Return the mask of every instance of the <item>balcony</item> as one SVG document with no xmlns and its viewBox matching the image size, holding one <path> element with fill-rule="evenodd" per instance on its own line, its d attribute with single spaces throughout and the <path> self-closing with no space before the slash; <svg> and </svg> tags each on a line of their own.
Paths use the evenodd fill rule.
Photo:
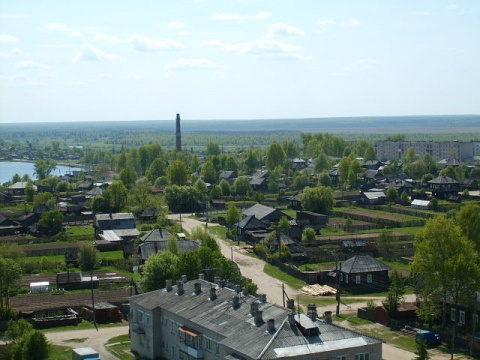
<svg viewBox="0 0 480 360">
<path fill-rule="evenodd" d="M 192 347 L 184 343 L 181 343 L 180 346 L 180 350 L 189 356 L 196 359 L 203 359 L 203 350 Z"/>
</svg>

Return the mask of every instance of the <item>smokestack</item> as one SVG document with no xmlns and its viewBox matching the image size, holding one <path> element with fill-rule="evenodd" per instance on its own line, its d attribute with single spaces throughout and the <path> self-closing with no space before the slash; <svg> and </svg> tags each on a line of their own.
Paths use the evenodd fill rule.
<svg viewBox="0 0 480 360">
<path fill-rule="evenodd" d="M 236 309 L 237 309 L 240 305 L 239 297 L 236 295 L 232 298 L 233 308 Z"/>
<path fill-rule="evenodd" d="M 172 281 L 171 279 L 167 279 L 166 282 L 166 291 L 171 291 L 172 289 Z"/>
<path fill-rule="evenodd" d="M 184 292 L 183 283 L 180 281 L 178 281 L 177 284 L 177 295 L 182 295 Z"/>
<path fill-rule="evenodd" d="M 182 150 L 181 135 L 180 122 L 180 114 L 177 114 L 176 117 L 176 150 L 177 152 L 181 152 Z"/>
<path fill-rule="evenodd" d="M 327 324 L 332 324 L 332 311 L 325 311 L 324 314 L 324 319 Z"/>
<path fill-rule="evenodd" d="M 254 320 L 256 324 L 263 323 L 263 311 L 259 310 L 257 310 L 254 315 Z"/>
<path fill-rule="evenodd" d="M 295 311 L 295 308 L 294 299 L 287 299 L 287 308 L 291 310 Z"/>
<path fill-rule="evenodd" d="M 201 293 L 201 283 L 197 282 L 195 283 L 194 284 L 194 293 L 197 295 Z"/>
<path fill-rule="evenodd" d="M 307 309 L 308 309 L 307 313 L 309 317 L 310 317 L 312 321 L 316 321 L 317 317 L 317 312 L 316 305 L 312 303 L 309 303 Z"/>
<path fill-rule="evenodd" d="M 267 331 L 270 332 L 274 332 L 275 330 L 275 320 L 273 319 L 269 319 L 267 322 Z"/>
<path fill-rule="evenodd" d="M 209 297 L 211 301 L 214 301 L 216 298 L 216 289 L 215 287 L 211 287 L 210 290 L 210 297 Z"/>
<path fill-rule="evenodd" d="M 181 281 L 184 283 L 188 282 L 187 281 L 187 275 L 182 275 L 181 277 Z"/>
<path fill-rule="evenodd" d="M 255 315 L 256 311 L 258 311 L 259 307 L 259 303 L 257 302 L 253 302 L 252 304 L 251 302 L 250 311 L 251 315 Z"/>
</svg>

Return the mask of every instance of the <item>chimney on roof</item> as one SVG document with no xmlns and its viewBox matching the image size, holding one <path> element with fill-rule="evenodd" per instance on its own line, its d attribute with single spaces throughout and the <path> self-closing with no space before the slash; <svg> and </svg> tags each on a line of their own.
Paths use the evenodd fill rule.
<svg viewBox="0 0 480 360">
<path fill-rule="evenodd" d="M 248 291 L 247 287 L 243 287 L 243 288 L 242 292 L 244 296 L 247 296 L 248 295 Z"/>
<path fill-rule="evenodd" d="M 250 308 L 250 312 L 252 316 L 255 315 L 256 311 L 258 311 L 259 307 L 259 303 L 255 301 L 251 303 Z"/>
<path fill-rule="evenodd" d="M 267 322 L 267 331 L 270 332 L 274 332 L 275 330 L 275 320 L 273 319 L 269 319 Z"/>
<path fill-rule="evenodd" d="M 316 305 L 312 303 L 309 303 L 307 307 L 307 314 L 311 319 L 312 321 L 316 321 L 317 317 L 317 312 Z"/>
<path fill-rule="evenodd" d="M 238 295 L 239 294 L 241 290 L 239 289 L 241 289 L 240 285 L 235 285 L 235 291 Z"/>
<path fill-rule="evenodd" d="M 182 275 L 181 277 L 181 281 L 184 283 L 188 282 L 187 281 L 187 275 Z"/>
<path fill-rule="evenodd" d="M 324 319 L 327 324 L 332 324 L 332 311 L 325 311 L 324 314 Z"/>
<path fill-rule="evenodd" d="M 215 276 L 214 278 L 214 282 L 216 285 L 220 285 L 220 278 L 219 276 Z"/>
<path fill-rule="evenodd" d="M 210 294 L 209 299 L 212 301 L 216 299 L 216 289 L 215 287 L 211 287 L 210 290 Z"/>
<path fill-rule="evenodd" d="M 265 302 L 267 301 L 267 297 L 266 294 L 259 294 L 258 297 L 261 302 Z"/>
<path fill-rule="evenodd" d="M 199 279 L 202 280 L 204 280 L 204 274 L 202 273 L 199 274 Z"/>
<path fill-rule="evenodd" d="M 172 289 L 172 281 L 171 279 L 167 279 L 166 282 L 166 291 L 171 291 Z"/>
<path fill-rule="evenodd" d="M 181 135 L 180 122 L 180 114 L 176 114 L 176 150 L 177 152 L 181 152 L 182 150 Z"/>
<path fill-rule="evenodd" d="M 295 311 L 295 306 L 294 301 L 295 303 L 294 299 L 287 299 L 287 308 L 293 311 Z"/>
<path fill-rule="evenodd" d="M 194 284 L 194 291 L 195 295 L 199 295 L 201 292 L 201 283 L 197 282 L 195 283 Z"/>
<path fill-rule="evenodd" d="M 236 294 L 234 297 L 233 295 L 232 302 L 233 304 L 233 308 L 236 309 L 240 306 L 239 298 Z"/>
<path fill-rule="evenodd" d="M 183 283 L 180 281 L 178 281 L 177 284 L 177 295 L 182 295 L 184 292 Z"/>
<path fill-rule="evenodd" d="M 288 320 L 289 324 L 291 327 L 295 327 L 296 326 L 295 317 L 295 311 L 294 313 L 293 311 L 288 314 Z"/>
<path fill-rule="evenodd" d="M 263 311 L 259 310 L 257 310 L 254 315 L 254 320 L 256 324 L 259 324 L 263 322 Z"/>
</svg>

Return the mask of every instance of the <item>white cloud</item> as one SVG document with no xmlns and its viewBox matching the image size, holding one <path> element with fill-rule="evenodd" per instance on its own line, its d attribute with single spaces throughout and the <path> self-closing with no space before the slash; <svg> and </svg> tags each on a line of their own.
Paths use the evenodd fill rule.
<svg viewBox="0 0 480 360">
<path fill-rule="evenodd" d="M 251 16 L 243 16 L 239 14 L 233 13 L 215 13 L 211 15 L 211 19 L 215 21 L 235 21 L 241 23 L 250 21 L 266 19 L 270 16 L 270 13 L 266 12 L 260 12 L 255 15 Z"/>
<path fill-rule="evenodd" d="M 170 40 L 166 40 L 160 41 L 152 39 L 142 35 L 132 35 L 129 40 L 137 51 L 148 52 L 174 50 L 182 49 L 184 47 L 182 43 Z"/>
<path fill-rule="evenodd" d="M 379 62 L 371 58 L 365 58 L 363 59 L 359 59 L 353 62 L 353 65 L 357 67 L 369 69 L 379 65 Z"/>
<path fill-rule="evenodd" d="M 334 24 L 335 22 L 334 20 L 326 18 L 322 18 L 318 20 L 317 19 L 316 24 L 319 25 L 324 26 Z"/>
<path fill-rule="evenodd" d="M 0 43 L 14 43 L 19 42 L 19 39 L 15 36 L 4 34 L 0 34 Z"/>
<path fill-rule="evenodd" d="M 33 69 L 38 70 L 48 69 L 48 67 L 46 65 L 32 61 L 20 61 L 22 62 L 18 62 L 14 65 L 15 69 L 20 70 L 29 70 Z"/>
<path fill-rule="evenodd" d="M 429 17 L 432 15 L 428 12 L 424 11 L 418 11 L 411 13 L 412 16 L 417 17 Z"/>
<path fill-rule="evenodd" d="M 157 29 L 172 28 L 185 28 L 189 26 L 185 23 L 177 21 L 173 22 L 170 22 L 164 25 L 157 25 L 156 27 Z"/>
<path fill-rule="evenodd" d="M 49 24 L 42 27 L 42 30 L 51 31 L 70 32 L 74 30 L 65 24 L 59 23 L 51 23 L 53 24 Z"/>
<path fill-rule="evenodd" d="M 197 44 L 197 46 L 209 46 L 218 48 L 225 51 L 235 52 L 247 54 L 255 54 L 278 53 L 288 53 L 297 52 L 303 50 L 302 46 L 297 46 L 289 44 L 284 42 L 273 40 L 256 40 L 245 43 L 244 44 L 236 45 L 225 43 L 218 40 L 210 40 Z"/>
<path fill-rule="evenodd" d="M 376 67 L 380 64 L 377 60 L 370 58 L 362 58 L 364 59 L 359 59 L 354 61 L 348 65 L 339 70 L 333 72 L 332 75 L 336 77 L 343 76 L 344 76 L 350 73 L 358 72 L 375 68 Z"/>
<path fill-rule="evenodd" d="M 203 58 L 191 59 L 183 58 L 169 63 L 164 67 L 168 71 L 178 70 L 193 69 L 215 69 L 220 67 L 220 65 L 207 59 Z"/>
<path fill-rule="evenodd" d="M 449 4 L 447 7 L 447 9 L 452 10 L 456 10 L 458 8 L 456 4 L 452 3 L 453 4 Z"/>
<path fill-rule="evenodd" d="M 277 24 L 270 25 L 268 28 L 268 37 L 272 37 L 299 36 L 304 36 L 305 32 L 302 30 L 298 28 L 293 26 L 287 25 L 281 23 L 277 23 Z"/>
<path fill-rule="evenodd" d="M 102 41 L 112 43 L 118 43 L 122 41 L 118 38 L 101 33 L 100 34 L 96 34 L 93 39 L 94 42 Z"/>
<path fill-rule="evenodd" d="M 0 52 L 0 57 L 24 57 L 28 55 L 20 49 L 19 48 L 15 48 L 6 52 Z"/>
<path fill-rule="evenodd" d="M 343 22 L 342 23 L 343 26 L 359 26 L 363 24 L 364 23 L 360 20 L 356 19 L 350 19 L 350 20 Z"/>
<path fill-rule="evenodd" d="M 75 62 L 109 62 L 117 60 L 118 58 L 117 56 L 104 52 L 94 47 L 89 44 L 83 44 L 81 50 L 77 54 L 73 60 Z"/>
<path fill-rule="evenodd" d="M 68 36 L 71 37 L 82 37 L 83 35 L 83 33 L 79 31 L 72 31 L 68 33 Z"/>
</svg>

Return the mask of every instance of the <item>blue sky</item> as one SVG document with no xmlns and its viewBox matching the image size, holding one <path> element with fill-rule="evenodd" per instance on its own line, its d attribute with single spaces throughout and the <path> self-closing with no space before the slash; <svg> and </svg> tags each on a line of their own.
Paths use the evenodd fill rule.
<svg viewBox="0 0 480 360">
<path fill-rule="evenodd" d="M 363 116 L 458 114 L 480 114 L 480 1 L 404 0 L 400 1 L 264 0 L 134 0 L 0 0 L 0 122 L 147 120 L 173 120 L 177 112 L 185 119 L 258 119 Z"/>
</svg>

